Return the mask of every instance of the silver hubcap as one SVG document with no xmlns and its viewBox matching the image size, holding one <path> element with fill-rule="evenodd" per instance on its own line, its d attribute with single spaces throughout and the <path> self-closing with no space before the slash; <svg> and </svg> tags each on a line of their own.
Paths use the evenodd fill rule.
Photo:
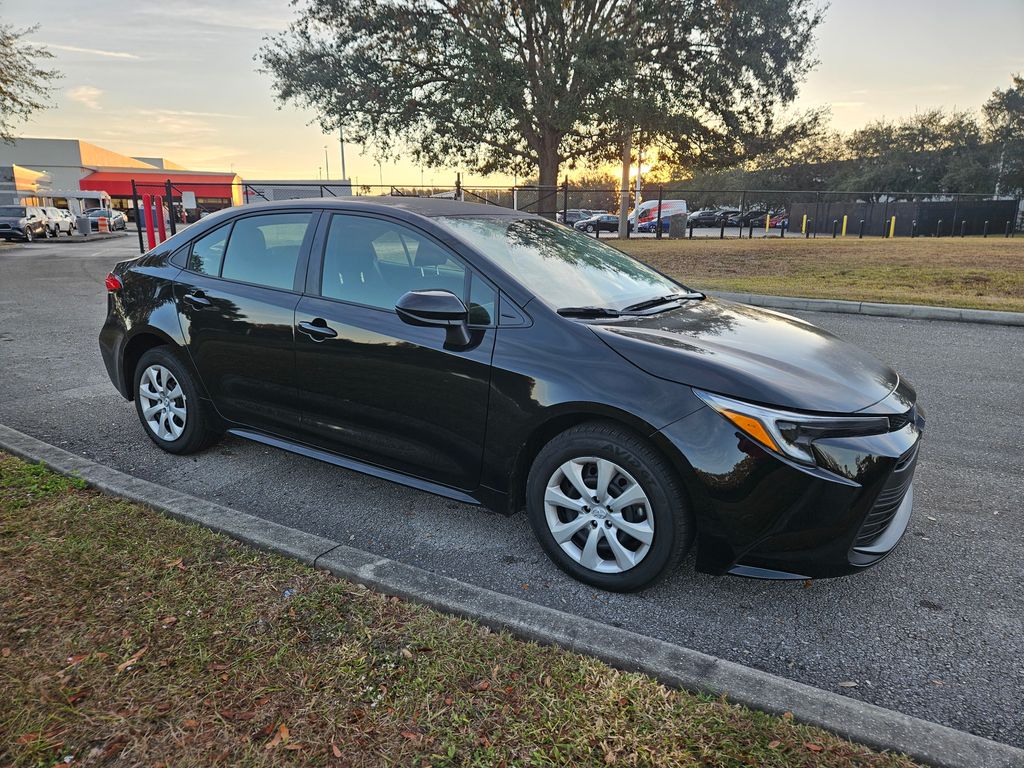
<svg viewBox="0 0 1024 768">
<path fill-rule="evenodd" d="M 144 421 L 153 434 L 162 440 L 170 442 L 179 438 L 183 432 L 186 424 L 187 414 L 186 397 L 179 383 L 168 369 L 155 363 L 147 368 L 140 379 L 139 392 L 140 403 Z"/>
<path fill-rule="evenodd" d="M 584 567 L 600 573 L 620 573 L 635 567 L 649 552 L 654 536 L 654 518 L 649 499 L 638 482 L 625 470 L 610 460 L 594 457 L 581 457 L 566 462 L 556 469 L 547 483 L 544 501 L 546 522 L 554 539 L 565 553 Z"/>
</svg>

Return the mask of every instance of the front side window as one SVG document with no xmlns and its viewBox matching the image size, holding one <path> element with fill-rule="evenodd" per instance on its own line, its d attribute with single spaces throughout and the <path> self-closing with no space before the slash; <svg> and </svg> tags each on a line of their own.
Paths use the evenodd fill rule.
<svg viewBox="0 0 1024 768">
<path fill-rule="evenodd" d="M 321 294 L 326 297 L 392 310 L 400 297 L 407 291 L 429 289 L 448 290 L 466 301 L 466 269 L 456 258 L 425 235 L 399 223 L 364 216 L 332 215 L 323 260 Z"/>
<path fill-rule="evenodd" d="M 291 290 L 293 287 L 297 262 L 313 216 L 310 212 L 297 213 L 278 213 L 246 217 L 236 220 L 228 242 L 221 273 L 223 278 L 274 288 Z"/>
<path fill-rule="evenodd" d="M 687 289 L 623 253 L 597 240 L 552 222 L 537 218 L 517 219 L 506 216 L 475 216 L 471 217 L 444 217 L 437 220 L 519 280 L 528 290 L 554 308 L 600 307 L 620 310 L 635 303 L 677 293 Z"/>
</svg>

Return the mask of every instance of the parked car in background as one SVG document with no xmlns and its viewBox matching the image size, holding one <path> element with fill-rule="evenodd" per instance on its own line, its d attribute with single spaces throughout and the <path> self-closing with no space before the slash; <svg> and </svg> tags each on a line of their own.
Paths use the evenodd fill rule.
<svg viewBox="0 0 1024 768">
<path fill-rule="evenodd" d="M 659 201 L 655 199 L 643 202 L 630 213 L 630 220 L 639 231 L 655 231 L 653 223 L 649 229 L 640 229 L 639 224 L 655 221 L 659 214 L 659 204 L 662 221 L 666 222 L 669 217 L 687 216 L 687 201 L 674 199 Z M 667 227 L 667 223 L 662 225 Z"/>
<path fill-rule="evenodd" d="M 574 225 L 574 229 L 591 233 L 598 232 L 618 232 L 619 226 L 619 217 L 613 214 L 604 213 L 579 221 Z M 632 232 L 632 222 L 629 227 Z"/>
<path fill-rule="evenodd" d="M 84 211 L 90 220 L 90 226 L 92 231 L 98 231 L 98 222 L 99 218 L 108 218 L 108 227 L 111 231 L 126 230 L 127 226 L 127 216 L 121 211 L 114 209 L 92 208 Z"/>
<path fill-rule="evenodd" d="M 35 239 L 48 237 L 48 218 L 42 209 L 36 206 L 12 205 L 0 206 L 0 237 L 6 240 L 18 239 L 30 242 Z"/>
<path fill-rule="evenodd" d="M 636 226 L 636 231 L 642 233 L 648 233 L 657 232 L 657 227 L 658 221 L 655 217 L 642 222 Z M 671 217 L 663 217 L 661 220 L 661 228 L 663 233 L 669 233 L 670 227 Z"/>
<path fill-rule="evenodd" d="M 602 211 L 586 209 L 567 209 L 564 214 L 560 211 L 556 213 L 556 220 L 571 227 L 580 221 L 591 218 L 596 215 L 601 215 Z"/>
<path fill-rule="evenodd" d="M 70 216 L 66 209 L 59 209 L 55 207 L 45 207 L 43 210 L 47 217 L 48 231 L 48 235 L 56 237 L 63 233 L 69 236 L 73 234 L 75 228 L 74 221 Z"/>
<path fill-rule="evenodd" d="M 592 586 L 620 592 L 641 589 L 671 573 L 694 545 L 696 569 L 706 573 L 801 580 L 858 573 L 891 554 L 911 523 L 914 473 L 925 421 L 913 386 L 867 352 L 802 319 L 705 296 L 589 236 L 529 213 L 450 200 L 407 197 L 357 197 L 258 204 L 224 210 L 170 238 L 144 255 L 118 263 L 106 277 L 106 316 L 98 342 L 107 373 L 121 396 L 134 401 L 141 428 L 157 447 L 171 454 L 193 454 L 229 434 L 510 515 L 524 508 L 540 545 L 560 568 Z M 518 538 L 495 547 L 494 569 L 503 568 L 497 554 L 523 544 Z M 184 470 L 167 461 L 169 477 Z"/>
<path fill-rule="evenodd" d="M 729 216 L 739 214 L 739 211 L 735 209 L 704 209 L 689 215 L 688 220 L 688 224 L 696 227 L 718 227 L 727 222 Z"/>
<path fill-rule="evenodd" d="M 748 227 L 753 223 L 756 227 L 759 223 L 762 227 L 765 222 L 765 217 L 770 214 L 765 208 L 755 208 L 744 212 L 739 212 L 729 215 L 726 221 L 726 225 L 732 227 Z"/>
<path fill-rule="evenodd" d="M 771 228 L 779 228 L 785 226 L 788 230 L 788 213 L 783 211 L 772 216 L 769 223 Z"/>
</svg>

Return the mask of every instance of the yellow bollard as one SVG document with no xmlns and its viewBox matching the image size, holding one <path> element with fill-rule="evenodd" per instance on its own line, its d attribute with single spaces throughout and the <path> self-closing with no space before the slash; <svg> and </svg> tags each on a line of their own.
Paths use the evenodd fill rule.
<svg viewBox="0 0 1024 768">
<path fill-rule="evenodd" d="M 846 237 L 847 229 L 848 215 L 844 215 L 842 225 L 842 237 Z"/>
<path fill-rule="evenodd" d="M 766 214 L 765 221 L 765 232 L 766 236 L 769 232 L 770 226 L 770 214 Z"/>
<path fill-rule="evenodd" d="M 807 214 L 804 214 L 802 220 L 801 234 L 805 234 L 806 232 L 807 218 Z"/>
<path fill-rule="evenodd" d="M 889 238 L 893 238 L 895 229 L 896 219 L 895 214 L 891 219 L 889 234 Z"/>
</svg>

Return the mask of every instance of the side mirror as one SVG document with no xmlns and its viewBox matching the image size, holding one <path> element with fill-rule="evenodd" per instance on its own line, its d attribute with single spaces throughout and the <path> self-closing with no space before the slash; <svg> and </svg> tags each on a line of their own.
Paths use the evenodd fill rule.
<svg viewBox="0 0 1024 768">
<path fill-rule="evenodd" d="M 450 291 L 433 289 L 410 291 L 401 296 L 395 306 L 397 314 L 405 323 L 416 326 L 443 327 L 447 329 L 445 347 L 465 347 L 471 342 L 468 327 L 468 310 L 463 301 Z"/>
</svg>

